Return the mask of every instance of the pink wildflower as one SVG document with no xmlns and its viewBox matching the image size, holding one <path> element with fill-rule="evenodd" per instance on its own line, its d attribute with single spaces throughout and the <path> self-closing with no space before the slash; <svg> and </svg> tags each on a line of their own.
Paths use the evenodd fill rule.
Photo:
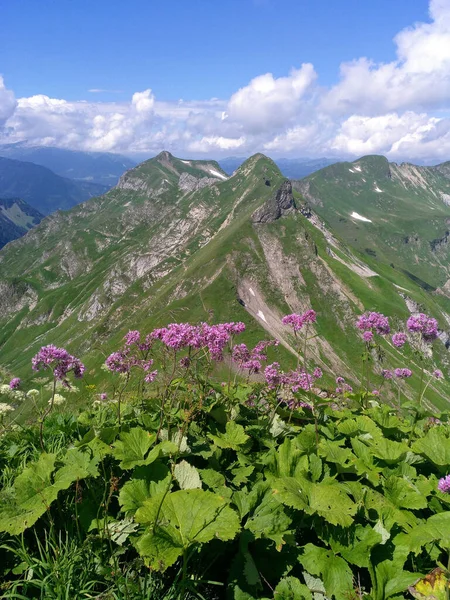
<svg viewBox="0 0 450 600">
<path fill-rule="evenodd" d="M 21 379 L 17 377 L 15 377 L 10 381 L 9 386 L 11 390 L 15 390 L 19 388 L 21 384 Z"/>
<path fill-rule="evenodd" d="M 440 479 L 438 485 L 438 490 L 444 493 L 450 494 L 450 474 L 445 477 Z"/>
<path fill-rule="evenodd" d="M 392 341 L 393 345 L 399 348 L 403 346 L 407 341 L 407 337 L 405 333 L 399 332 L 395 333 L 392 337 Z"/>
</svg>

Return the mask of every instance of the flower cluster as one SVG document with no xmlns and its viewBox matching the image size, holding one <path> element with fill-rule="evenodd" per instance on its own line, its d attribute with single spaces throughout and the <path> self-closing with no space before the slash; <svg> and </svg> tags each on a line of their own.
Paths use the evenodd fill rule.
<svg viewBox="0 0 450 600">
<path fill-rule="evenodd" d="M 444 493 L 450 494 L 450 475 L 447 475 L 447 476 L 440 479 L 438 483 L 438 490 Z"/>
<path fill-rule="evenodd" d="M 61 405 L 65 402 L 66 398 L 63 396 L 57 393 L 53 396 L 53 398 L 48 399 L 48 404 L 55 405 Z"/>
<path fill-rule="evenodd" d="M 0 417 L 5 415 L 9 412 L 13 411 L 14 409 L 12 406 L 6 403 L 0 403 Z"/>
<path fill-rule="evenodd" d="M 441 370 L 437 369 L 433 371 L 433 376 L 438 380 L 443 378 L 443 374 Z"/>
<path fill-rule="evenodd" d="M 307 373 L 304 369 L 293 370 L 287 373 L 281 372 L 279 363 L 275 362 L 266 367 L 264 373 L 265 379 L 267 384 L 270 389 L 275 389 L 281 386 L 285 387 L 293 393 L 299 392 L 300 390 L 309 391 L 313 385 L 314 381 L 322 377 L 322 370 L 317 367 L 314 369 L 312 374 Z"/>
<path fill-rule="evenodd" d="M 388 335 L 390 332 L 390 327 L 388 317 L 380 313 L 374 312 L 370 312 L 359 316 L 356 325 L 361 331 L 367 331 L 374 332 L 380 335 Z"/>
<path fill-rule="evenodd" d="M 110 371 L 122 374 L 129 374 L 133 368 L 141 368 L 146 374 L 144 378 L 145 382 L 149 383 L 153 382 L 157 375 L 157 371 L 150 371 L 153 364 L 153 359 L 144 359 L 137 357 L 134 353 L 133 355 L 128 347 L 124 349 L 113 353 L 106 359 L 105 364 Z"/>
<path fill-rule="evenodd" d="M 241 334 L 245 329 L 245 324 L 241 322 L 232 322 L 213 325 L 205 323 L 195 326 L 188 323 L 176 323 L 170 324 L 166 327 L 154 330 L 150 335 L 151 338 L 158 339 L 167 347 L 176 351 L 189 348 L 198 349 L 204 348 L 208 351 L 212 359 L 220 362 L 223 358 L 223 353 L 225 348 L 229 343 L 233 335 Z"/>
<path fill-rule="evenodd" d="M 382 377 L 387 380 L 391 380 L 393 378 L 393 374 L 392 371 L 385 369 L 383 369 L 381 373 Z"/>
<path fill-rule="evenodd" d="M 19 388 L 21 384 L 21 379 L 17 377 L 14 378 L 10 380 L 9 386 L 11 390 L 15 390 Z"/>
<path fill-rule="evenodd" d="M 293 313 L 282 318 L 282 323 L 285 325 L 290 325 L 295 332 L 300 331 L 305 324 L 314 323 L 316 322 L 316 312 L 311 309 L 302 314 Z"/>
<path fill-rule="evenodd" d="M 252 350 L 248 349 L 247 345 L 243 343 L 235 345 L 232 350 L 232 358 L 233 362 L 237 363 L 241 369 L 247 370 L 251 373 L 258 373 L 262 367 L 262 363 L 266 361 L 267 359 L 266 349 L 270 346 L 278 346 L 278 340 L 273 340 L 271 341 L 260 341 Z"/>
<path fill-rule="evenodd" d="M 431 342 L 438 337 L 438 325 L 437 320 L 422 313 L 418 313 L 420 314 L 414 316 L 410 316 L 407 322 L 407 327 L 410 332 L 416 333 L 420 333 L 424 341 Z"/>
<path fill-rule="evenodd" d="M 407 337 L 405 333 L 401 332 L 396 332 L 392 337 L 392 342 L 395 347 L 400 348 L 404 346 L 407 341 Z"/>
<path fill-rule="evenodd" d="M 338 376 L 335 381 L 336 381 L 337 386 L 335 390 L 335 393 L 339 395 L 345 392 L 352 393 L 353 389 L 350 385 L 346 383 L 345 378 L 341 377 L 343 376 Z"/>
<path fill-rule="evenodd" d="M 396 368 L 394 372 L 395 376 L 398 378 L 404 379 L 408 378 L 412 376 L 412 372 L 410 369 L 406 368 Z"/>
<path fill-rule="evenodd" d="M 53 345 L 49 345 L 41 348 L 32 360 L 32 370 L 37 371 L 51 369 L 55 379 L 62 381 L 68 385 L 66 379 L 68 374 L 72 372 L 76 378 L 82 378 L 85 370 L 84 366 L 79 359 L 70 354 L 63 348 L 58 348 Z"/>
</svg>

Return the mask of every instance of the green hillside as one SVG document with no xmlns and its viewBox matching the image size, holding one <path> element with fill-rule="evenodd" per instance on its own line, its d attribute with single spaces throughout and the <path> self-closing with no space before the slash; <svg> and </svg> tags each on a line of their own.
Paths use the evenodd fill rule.
<svg viewBox="0 0 450 600">
<path fill-rule="evenodd" d="M 229 178 L 214 161 L 182 161 L 165 152 L 127 172 L 113 190 L 63 213 L 57 213 L 0 253 L 0 364 L 17 374 L 28 376 L 30 357 L 44 344 L 64 345 L 87 362 L 93 373 L 130 327 L 143 331 L 175 321 L 244 321 L 247 325 L 244 342 L 274 336 L 281 341 L 279 353 L 287 363 L 296 363 L 291 336 L 281 324 L 282 315 L 314 308 L 319 315 L 309 357 L 327 373 L 324 381 L 331 385 L 335 376 L 342 374 L 357 385 L 360 375 L 361 338 L 354 325 L 357 316 L 366 310 L 376 310 L 391 316 L 394 323 L 422 310 L 438 318 L 441 340 L 426 366 L 436 365 L 447 372 L 450 306 L 445 290 L 448 250 L 445 243 L 432 247 L 431 241 L 443 236 L 450 209 L 444 202 L 450 183 L 438 170 L 390 164 L 381 157 L 366 157 L 359 161 L 330 166 L 291 187 L 271 160 L 260 154 L 251 157 Z M 426 392 L 429 401 L 440 407 L 446 406 L 450 385 L 442 383 Z M 383 343 L 384 360 L 392 366 L 404 367 L 400 353 L 387 341 Z M 412 392 L 420 386 L 418 358 L 411 349 L 409 359 L 417 368 L 408 384 Z M 404 242 L 406 236 L 417 236 L 418 241 Z M 380 374 L 374 374 L 374 384 L 380 384 Z M 350 216 L 354 212 L 371 222 Z M 441 285 L 442 293 L 433 291 Z"/>
</svg>

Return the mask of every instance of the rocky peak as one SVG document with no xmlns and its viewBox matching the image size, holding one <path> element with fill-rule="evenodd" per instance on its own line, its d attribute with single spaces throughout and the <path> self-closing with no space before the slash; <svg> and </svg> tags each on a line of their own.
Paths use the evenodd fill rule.
<svg viewBox="0 0 450 600">
<path fill-rule="evenodd" d="M 252 216 L 252 221 L 255 223 L 262 223 L 273 222 L 289 211 L 296 208 L 294 197 L 292 191 L 292 183 L 287 179 L 268 201 L 254 212 Z"/>
</svg>

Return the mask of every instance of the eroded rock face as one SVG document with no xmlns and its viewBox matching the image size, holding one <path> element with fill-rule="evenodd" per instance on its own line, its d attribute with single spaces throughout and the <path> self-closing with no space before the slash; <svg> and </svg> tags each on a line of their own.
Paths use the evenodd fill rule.
<svg viewBox="0 0 450 600">
<path fill-rule="evenodd" d="M 180 177 L 178 183 L 179 187 L 182 191 L 191 192 L 195 191 L 204 187 L 212 186 L 218 182 L 218 180 L 214 178 L 206 177 L 198 178 L 188 173 L 183 173 Z"/>
<path fill-rule="evenodd" d="M 286 180 L 270 199 L 262 206 L 253 213 L 252 220 L 255 223 L 266 223 L 275 221 L 288 211 L 296 208 L 294 197 L 292 191 L 292 185 L 290 181 Z"/>
</svg>

